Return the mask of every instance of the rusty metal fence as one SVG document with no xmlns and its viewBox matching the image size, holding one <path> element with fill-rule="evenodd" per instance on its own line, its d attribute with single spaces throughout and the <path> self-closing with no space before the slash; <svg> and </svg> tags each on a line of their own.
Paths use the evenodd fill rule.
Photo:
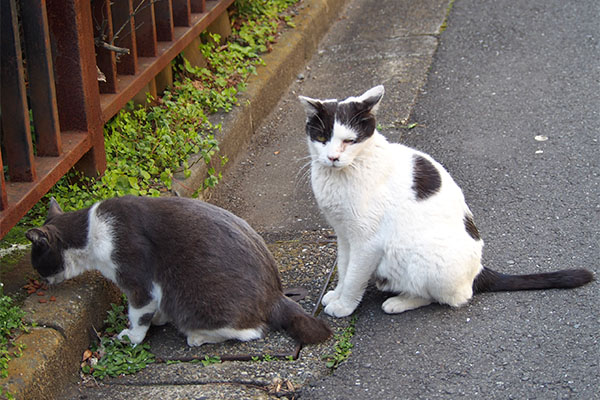
<svg viewBox="0 0 600 400">
<path fill-rule="evenodd" d="M 145 90 L 156 93 L 157 76 L 170 70 L 170 62 L 220 16 L 234 0 L 205 1 L 200 0 L 1 0 L 1 128 L 0 142 L 2 147 L 0 159 L 0 238 L 4 236 L 49 189 L 70 169 L 74 166 L 88 175 L 102 173 L 106 167 L 103 132 L 103 125 L 137 94 Z"/>
</svg>

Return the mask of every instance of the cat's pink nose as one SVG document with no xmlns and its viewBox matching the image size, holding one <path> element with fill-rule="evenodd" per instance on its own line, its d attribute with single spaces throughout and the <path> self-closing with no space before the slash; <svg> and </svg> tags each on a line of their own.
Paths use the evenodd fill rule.
<svg viewBox="0 0 600 400">
<path fill-rule="evenodd" d="M 339 156 L 328 156 L 328 159 L 332 162 L 340 161 L 339 160 Z"/>
</svg>

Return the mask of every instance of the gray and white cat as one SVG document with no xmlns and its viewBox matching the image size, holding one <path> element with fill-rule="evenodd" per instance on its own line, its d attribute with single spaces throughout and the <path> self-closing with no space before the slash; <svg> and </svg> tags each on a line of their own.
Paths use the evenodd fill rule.
<svg viewBox="0 0 600 400">
<path fill-rule="evenodd" d="M 295 302 L 284 296 L 276 263 L 261 237 L 243 220 L 225 210 L 198 200 L 179 198 L 150 198 L 126 196 L 102 201 L 89 208 L 63 213 L 55 199 L 51 201 L 46 222 L 42 227 L 29 230 L 25 235 L 32 243 L 32 263 L 36 270 L 52 285 L 78 275 L 87 270 L 96 269 L 113 282 L 127 295 L 129 304 L 128 314 L 130 326 L 119 334 L 119 338 L 126 336 L 135 344 L 142 342 L 151 323 L 160 325 L 170 321 L 187 337 L 187 342 L 191 347 L 233 339 L 244 341 L 260 338 L 267 328 L 282 329 L 302 343 L 317 343 L 325 340 L 332 334 L 326 323 L 309 315 Z"/>
<path fill-rule="evenodd" d="M 320 100 L 299 96 L 307 114 L 306 133 L 311 159 L 311 183 L 319 208 L 336 232 L 338 241 L 338 282 L 336 288 L 325 295 L 322 301 L 327 314 L 337 317 L 349 316 L 360 302 L 370 278 L 374 276 L 378 289 L 396 294 L 382 304 L 385 313 L 399 313 L 436 302 L 458 307 L 468 303 L 474 292 L 577 287 L 593 280 L 592 272 L 580 269 L 519 276 L 500 274 L 481 265 L 483 243 L 461 190 L 446 170 L 428 155 L 400 144 L 389 143 L 376 129 L 374 113 L 384 94 L 384 86 L 376 86 L 358 97 L 350 97 L 344 100 Z"/>
</svg>

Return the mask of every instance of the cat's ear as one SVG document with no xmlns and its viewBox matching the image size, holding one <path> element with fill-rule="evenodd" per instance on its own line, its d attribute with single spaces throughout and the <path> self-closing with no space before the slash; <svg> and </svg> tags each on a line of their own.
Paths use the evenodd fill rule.
<svg viewBox="0 0 600 400">
<path fill-rule="evenodd" d="M 47 218 L 49 218 L 54 217 L 63 213 L 63 211 L 58 203 L 54 197 L 53 196 L 50 200 Z"/>
<path fill-rule="evenodd" d="M 379 85 L 370 89 L 360 96 L 356 101 L 363 103 L 364 107 L 370 112 L 375 113 L 382 98 L 384 94 L 384 85 Z"/>
<path fill-rule="evenodd" d="M 29 230 L 25 234 L 26 238 L 31 241 L 33 245 L 38 247 L 45 248 L 49 247 L 49 240 L 46 232 L 39 228 L 34 228 Z"/>
<path fill-rule="evenodd" d="M 310 117 L 318 113 L 322 106 L 322 102 L 319 100 L 303 96 L 297 96 L 304 107 L 304 108 L 308 117 Z"/>
</svg>

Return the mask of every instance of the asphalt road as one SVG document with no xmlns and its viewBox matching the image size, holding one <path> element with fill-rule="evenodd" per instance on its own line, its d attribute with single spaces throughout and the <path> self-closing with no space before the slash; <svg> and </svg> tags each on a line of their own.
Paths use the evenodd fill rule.
<svg viewBox="0 0 600 400">
<path fill-rule="evenodd" d="M 503 272 L 522 273 L 584 266 L 599 276 L 600 234 L 600 41 L 600 6 L 596 0 L 573 1 L 549 0 L 455 0 L 424 87 L 410 116 L 419 126 L 402 134 L 401 142 L 428 152 L 447 167 L 464 191 L 486 244 L 483 264 Z M 306 388 L 301 394 L 308 399 L 474 398 L 499 399 L 600 399 L 600 288 L 597 281 L 575 290 L 483 294 L 475 297 L 467 307 L 456 310 L 436 305 L 395 316 L 384 315 L 379 306 L 385 297 L 371 289 L 359 309 L 353 354 L 334 374 Z M 389 102 L 380 105 L 386 119 L 390 120 Z M 362 82 L 350 82 L 347 90 L 364 86 Z"/>
</svg>

